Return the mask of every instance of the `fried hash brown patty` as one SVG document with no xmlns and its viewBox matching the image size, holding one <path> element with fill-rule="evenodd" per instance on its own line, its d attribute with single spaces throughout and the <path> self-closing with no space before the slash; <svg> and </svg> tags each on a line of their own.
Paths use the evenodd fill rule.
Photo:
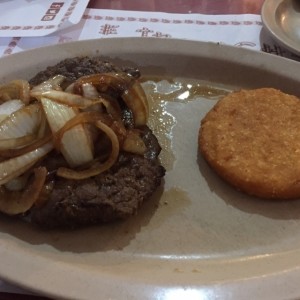
<svg viewBox="0 0 300 300">
<path fill-rule="evenodd" d="M 199 136 L 199 150 L 213 169 L 225 180 L 241 191 L 263 198 L 284 199 L 300 198 L 300 102 L 298 98 L 271 88 L 263 88 L 255 90 L 243 90 L 229 94 L 220 100 L 202 121 Z"/>
</svg>

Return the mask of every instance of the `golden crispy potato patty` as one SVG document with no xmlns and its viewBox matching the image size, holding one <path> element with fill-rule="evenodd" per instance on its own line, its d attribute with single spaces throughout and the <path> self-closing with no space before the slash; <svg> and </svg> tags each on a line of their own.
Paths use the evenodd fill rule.
<svg viewBox="0 0 300 300">
<path fill-rule="evenodd" d="M 284 199 L 300 198 L 300 103 L 299 98 L 271 88 L 262 88 L 254 90 L 243 90 L 229 94 L 220 100 L 207 114 L 201 123 L 199 134 L 199 150 L 213 169 L 225 180 L 241 191 L 263 198 Z"/>
</svg>

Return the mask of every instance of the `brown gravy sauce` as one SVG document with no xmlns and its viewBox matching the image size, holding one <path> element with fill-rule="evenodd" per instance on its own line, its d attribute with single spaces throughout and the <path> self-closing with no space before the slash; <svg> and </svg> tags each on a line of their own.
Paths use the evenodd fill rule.
<svg viewBox="0 0 300 300">
<path fill-rule="evenodd" d="M 150 114 L 148 124 L 156 136 L 162 148 L 160 159 L 167 171 L 172 169 L 175 159 L 174 153 L 172 151 L 172 130 L 177 121 L 175 117 L 167 111 L 167 104 L 170 102 L 175 102 L 186 103 L 190 101 L 199 100 L 201 97 L 206 99 L 217 100 L 221 97 L 227 95 L 230 91 L 224 88 L 212 86 L 206 82 L 198 81 L 194 79 L 176 79 L 152 76 L 144 77 L 140 80 L 148 98 Z"/>
</svg>

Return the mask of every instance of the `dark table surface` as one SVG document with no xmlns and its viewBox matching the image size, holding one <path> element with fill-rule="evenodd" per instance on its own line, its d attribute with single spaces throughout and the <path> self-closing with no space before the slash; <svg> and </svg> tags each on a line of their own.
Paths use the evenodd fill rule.
<svg viewBox="0 0 300 300">
<path fill-rule="evenodd" d="M 88 3 L 90 8 L 107 9 L 125 10 L 148 11 L 156 11 L 174 13 L 190 13 L 213 14 L 260 14 L 261 8 L 264 0 L 162 0 L 113 0 L 92 0 Z"/>
</svg>

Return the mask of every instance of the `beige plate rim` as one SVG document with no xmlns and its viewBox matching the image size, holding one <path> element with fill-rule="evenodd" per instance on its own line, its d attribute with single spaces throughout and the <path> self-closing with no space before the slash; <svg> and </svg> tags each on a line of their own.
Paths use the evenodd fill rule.
<svg viewBox="0 0 300 300">
<path fill-rule="evenodd" d="M 262 298 L 267 299 L 294 298 L 300 295 L 300 288 L 298 280 L 300 275 L 300 249 L 285 251 L 270 253 L 245 258 L 242 254 L 232 258 L 212 257 L 208 259 L 199 259 L 198 255 L 190 256 L 180 255 L 172 256 L 172 254 L 158 257 L 138 256 L 120 251 L 111 251 L 107 253 L 95 253 L 101 257 L 116 256 L 117 260 L 113 265 L 91 268 L 84 264 L 84 253 L 79 256 L 80 260 L 77 264 L 69 262 L 69 256 L 76 255 L 70 251 L 55 251 L 55 256 L 61 257 L 57 260 L 43 254 L 54 251 L 47 243 L 39 245 L 34 238 L 30 244 L 19 235 L 15 235 L 0 228 L 0 253 L 1 261 L 0 276 L 4 279 L 23 287 L 51 297 L 71 299 L 92 299 L 97 295 L 103 299 L 218 299 L 243 299 L 249 295 L 254 299 Z M 212 43 L 170 39 L 113 38 L 107 39 L 89 40 L 63 44 L 27 51 L 0 59 L 0 76 L 3 81 L 15 78 L 16 74 L 30 76 L 43 67 L 63 58 L 86 54 L 93 55 L 100 53 L 113 58 L 121 58 L 135 63 L 154 67 L 159 71 L 164 66 L 163 72 L 188 76 L 189 72 L 193 72 L 201 78 L 216 81 L 224 80 L 226 84 L 234 83 L 238 86 L 256 87 L 270 85 L 300 96 L 299 88 L 300 80 L 300 63 L 268 54 L 245 49 Z M 0 220 L 2 224 L 10 224 L 9 220 Z"/>
</svg>

